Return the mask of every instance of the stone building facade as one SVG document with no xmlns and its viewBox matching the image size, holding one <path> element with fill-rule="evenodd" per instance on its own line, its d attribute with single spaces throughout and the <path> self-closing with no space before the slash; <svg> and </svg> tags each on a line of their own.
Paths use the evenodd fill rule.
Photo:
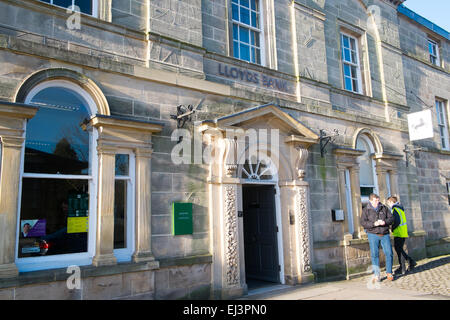
<svg viewBox="0 0 450 320">
<path fill-rule="evenodd" d="M 367 236 L 358 221 L 368 193 L 376 191 L 384 202 L 389 195 L 397 195 L 406 209 L 410 236 L 407 243 L 410 254 L 417 259 L 449 253 L 449 203 L 450 163 L 449 134 L 450 50 L 449 33 L 408 10 L 398 0 L 170 0 L 96 0 L 79 2 L 81 14 L 59 6 L 58 0 L 0 0 L 0 120 L 1 154 L 0 213 L 0 299 L 39 299 L 44 289 L 49 299 L 105 299 L 128 298 L 171 299 L 220 299 L 241 296 L 247 292 L 251 277 L 291 285 L 328 279 L 348 278 L 367 273 L 371 265 Z M 46 148 L 40 134 L 60 125 L 64 115 L 51 119 L 51 110 L 71 110 L 84 115 L 68 138 Z M 434 137 L 410 142 L 407 115 L 426 110 L 431 111 Z M 178 235 L 173 231 L 175 221 L 172 204 L 176 202 L 192 203 L 192 233 Z M 74 195 L 60 180 L 78 190 L 75 196 L 88 198 L 86 215 L 57 218 L 59 206 Z M 66 227 L 64 235 L 83 247 L 54 253 L 49 232 L 62 224 Z M 48 224 L 25 246 L 21 234 L 25 221 Z M 173 150 L 187 145 L 192 137 L 192 158 L 177 165 Z M 239 149 L 239 142 L 254 130 L 264 142 Z M 78 265 L 80 283 L 72 282 L 68 266 Z M 216 161 L 209 163 L 202 159 L 204 149 L 211 148 Z M 245 158 L 252 146 L 266 161 Z M 174 133 L 180 127 L 187 130 L 181 141 Z M 176 116 L 188 112 L 190 104 L 195 112 L 177 121 Z M 84 221 L 86 229 L 76 229 L 75 221 Z M 420 147 L 421 151 L 403 151 Z"/>
</svg>

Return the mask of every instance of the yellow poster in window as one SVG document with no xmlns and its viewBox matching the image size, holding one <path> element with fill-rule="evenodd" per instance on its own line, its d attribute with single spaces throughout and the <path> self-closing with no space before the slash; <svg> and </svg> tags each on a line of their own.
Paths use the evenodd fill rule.
<svg viewBox="0 0 450 320">
<path fill-rule="evenodd" d="M 89 217 L 68 217 L 67 224 L 67 233 L 83 233 L 88 232 L 89 220 L 88 222 Z"/>
</svg>

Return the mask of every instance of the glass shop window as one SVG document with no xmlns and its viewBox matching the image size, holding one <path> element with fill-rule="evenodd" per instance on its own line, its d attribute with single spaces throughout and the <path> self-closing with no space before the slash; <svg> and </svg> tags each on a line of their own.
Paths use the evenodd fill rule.
<svg viewBox="0 0 450 320">
<path fill-rule="evenodd" d="M 90 164 L 90 133 L 82 129 L 81 123 L 90 117 L 88 105 L 82 96 L 76 92 L 65 87 L 54 86 L 45 88 L 33 96 L 29 104 L 38 105 L 39 109 L 35 117 L 29 120 L 26 130 L 24 165 L 24 171 L 22 177 L 19 232 L 18 258 L 74 253 L 88 252 L 88 243 L 89 221 L 92 187 L 92 180 Z"/>
</svg>

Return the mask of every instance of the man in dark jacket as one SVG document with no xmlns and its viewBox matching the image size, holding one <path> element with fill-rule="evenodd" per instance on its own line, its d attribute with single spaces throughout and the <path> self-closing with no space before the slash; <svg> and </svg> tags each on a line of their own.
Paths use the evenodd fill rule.
<svg viewBox="0 0 450 320">
<path fill-rule="evenodd" d="M 394 220 L 392 227 L 392 231 L 394 238 L 394 247 L 397 254 L 400 266 L 395 272 L 395 274 L 405 274 L 407 270 L 406 269 L 406 260 L 409 264 L 409 270 L 411 270 L 415 267 L 416 263 L 404 250 L 405 241 L 408 237 L 407 222 L 404 208 L 400 204 L 395 196 L 390 196 L 387 201 L 387 205 L 392 208 L 392 212 Z"/>
<path fill-rule="evenodd" d="M 380 281 L 379 252 L 379 245 L 381 244 L 386 260 L 386 272 L 388 281 L 393 281 L 392 269 L 393 255 L 389 232 L 389 227 L 394 221 L 392 214 L 386 206 L 379 202 L 379 196 L 372 193 L 369 197 L 369 202 L 366 207 L 363 208 L 361 219 L 361 224 L 367 232 L 371 255 L 372 265 L 374 275 L 373 282 Z"/>
</svg>

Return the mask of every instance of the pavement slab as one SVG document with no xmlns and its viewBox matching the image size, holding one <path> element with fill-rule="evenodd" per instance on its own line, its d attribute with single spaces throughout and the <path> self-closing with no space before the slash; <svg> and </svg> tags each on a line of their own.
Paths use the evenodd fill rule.
<svg viewBox="0 0 450 320">
<path fill-rule="evenodd" d="M 450 300 L 450 255 L 449 255 L 418 261 L 417 266 L 410 272 L 402 276 L 396 276 L 394 281 L 388 281 L 385 276 L 381 278 L 381 282 L 373 284 L 371 275 L 366 276 L 349 280 L 317 283 L 297 286 L 286 286 L 280 285 L 258 289 L 259 290 L 250 291 L 248 295 L 241 298 L 240 300 Z"/>
</svg>

